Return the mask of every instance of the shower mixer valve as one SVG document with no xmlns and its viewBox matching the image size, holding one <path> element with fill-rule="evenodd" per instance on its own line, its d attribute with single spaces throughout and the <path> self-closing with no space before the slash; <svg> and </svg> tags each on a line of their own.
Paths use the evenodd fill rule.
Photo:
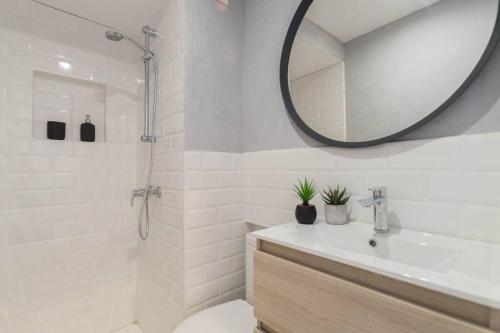
<svg viewBox="0 0 500 333">
<path fill-rule="evenodd" d="M 141 138 L 141 142 L 154 142 L 152 141 L 156 142 L 157 138 L 152 136 L 146 135 L 142 135 Z"/>
<path fill-rule="evenodd" d="M 148 200 L 150 196 L 154 196 L 160 199 L 162 194 L 161 187 L 157 186 L 149 186 L 148 188 L 147 195 L 145 189 L 143 188 L 136 189 L 132 191 L 131 198 L 130 206 L 132 207 L 134 206 L 135 198 L 140 197 L 144 197 L 146 194 L 146 200 Z"/>
</svg>

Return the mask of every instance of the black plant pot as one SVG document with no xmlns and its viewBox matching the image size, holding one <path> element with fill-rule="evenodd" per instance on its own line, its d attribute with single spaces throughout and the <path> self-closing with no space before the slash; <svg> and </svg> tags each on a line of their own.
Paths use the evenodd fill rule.
<svg viewBox="0 0 500 333">
<path fill-rule="evenodd" d="M 317 216 L 317 212 L 315 206 L 313 205 L 296 205 L 295 216 L 299 224 L 313 224 L 316 220 Z"/>
</svg>

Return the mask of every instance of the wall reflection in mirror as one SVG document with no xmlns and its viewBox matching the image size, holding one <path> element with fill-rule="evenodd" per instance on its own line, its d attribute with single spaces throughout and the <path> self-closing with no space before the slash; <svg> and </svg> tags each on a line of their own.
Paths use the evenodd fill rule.
<svg viewBox="0 0 500 333">
<path fill-rule="evenodd" d="M 421 121 L 437 110 L 464 84 L 483 58 L 495 30 L 499 0 L 314 0 L 303 18 L 291 47 L 288 74 L 290 96 L 296 112 L 306 126 L 321 136 L 341 142 L 365 142 L 387 137 L 404 130 Z"/>
</svg>

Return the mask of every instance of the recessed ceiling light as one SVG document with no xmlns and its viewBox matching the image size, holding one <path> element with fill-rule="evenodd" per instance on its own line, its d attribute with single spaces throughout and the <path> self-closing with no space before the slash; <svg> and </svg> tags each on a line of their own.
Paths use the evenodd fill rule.
<svg viewBox="0 0 500 333">
<path fill-rule="evenodd" d="M 230 0 L 215 0 L 218 2 L 226 6 L 229 6 Z"/>
<path fill-rule="evenodd" d="M 62 61 L 58 61 L 58 66 L 65 71 L 68 71 L 72 69 L 72 65 L 70 63 Z"/>
</svg>

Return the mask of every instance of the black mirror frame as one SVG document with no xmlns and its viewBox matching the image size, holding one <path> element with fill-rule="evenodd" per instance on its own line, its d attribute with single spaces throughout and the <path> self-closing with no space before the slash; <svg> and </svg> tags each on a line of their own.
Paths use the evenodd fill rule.
<svg viewBox="0 0 500 333">
<path fill-rule="evenodd" d="M 294 107 L 289 88 L 289 80 L 288 71 L 291 52 L 297 32 L 309 8 L 314 0 L 302 0 L 293 18 L 287 33 L 282 51 L 280 67 L 280 77 L 281 91 L 285 106 L 289 114 L 295 123 L 301 130 L 314 139 L 329 146 L 348 148 L 358 148 L 372 146 L 394 141 L 399 138 L 411 132 L 429 122 L 440 114 L 461 96 L 478 76 L 493 54 L 500 39 L 500 2 L 492 35 L 484 52 L 479 61 L 471 73 L 457 90 L 440 106 L 434 111 L 427 116 L 411 126 L 398 132 L 385 137 L 369 141 L 355 142 L 346 142 L 334 140 L 324 136 L 315 131 L 311 128 L 303 121 Z"/>
</svg>

